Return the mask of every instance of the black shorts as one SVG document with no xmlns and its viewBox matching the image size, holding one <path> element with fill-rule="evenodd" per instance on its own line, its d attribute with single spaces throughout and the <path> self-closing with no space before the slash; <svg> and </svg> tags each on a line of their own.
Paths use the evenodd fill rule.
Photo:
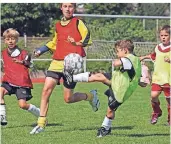
<svg viewBox="0 0 171 144">
<path fill-rule="evenodd" d="M 1 87 L 5 88 L 8 92 L 8 96 L 9 95 L 15 94 L 18 100 L 23 99 L 25 99 L 27 101 L 31 99 L 32 98 L 31 89 L 29 88 L 21 87 L 17 87 L 13 86 L 6 82 L 2 82 Z"/>
<path fill-rule="evenodd" d="M 105 93 L 104 94 L 108 96 L 108 101 L 108 105 L 112 110 L 116 111 L 117 109 L 122 103 L 120 103 L 116 100 L 115 96 L 111 87 L 109 87 L 109 89 L 105 91 Z M 112 99 L 109 98 L 110 96 Z"/>
<path fill-rule="evenodd" d="M 51 77 L 57 80 L 58 81 L 57 85 L 60 85 L 60 81 L 62 77 L 63 79 L 63 83 L 64 87 L 68 88 L 69 89 L 74 89 L 76 85 L 76 82 L 71 82 L 73 83 L 68 84 L 65 77 L 62 72 L 61 72 L 47 71 L 46 77 Z"/>
<path fill-rule="evenodd" d="M 112 74 L 110 73 L 103 73 L 104 76 L 109 80 L 111 80 L 112 76 Z"/>
</svg>

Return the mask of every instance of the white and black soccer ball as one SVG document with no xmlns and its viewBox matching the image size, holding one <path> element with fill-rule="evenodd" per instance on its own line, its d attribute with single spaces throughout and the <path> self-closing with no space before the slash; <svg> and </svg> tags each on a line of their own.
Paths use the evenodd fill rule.
<svg viewBox="0 0 171 144">
<path fill-rule="evenodd" d="M 73 53 L 71 53 L 67 55 L 64 59 L 64 66 L 65 70 L 73 69 L 74 71 L 74 73 L 72 74 L 77 74 L 82 72 L 83 68 L 83 59 L 79 54 Z"/>
</svg>

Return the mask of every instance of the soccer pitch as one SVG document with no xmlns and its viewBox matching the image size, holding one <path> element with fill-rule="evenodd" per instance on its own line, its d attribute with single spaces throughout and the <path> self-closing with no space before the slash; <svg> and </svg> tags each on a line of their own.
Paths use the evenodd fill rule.
<svg viewBox="0 0 171 144">
<path fill-rule="evenodd" d="M 1 143 L 4 144 L 170 144 L 170 127 L 166 126 L 167 120 L 167 111 L 166 102 L 164 96 L 160 96 L 161 103 L 161 107 L 163 111 L 163 114 L 156 125 L 149 124 L 151 112 L 150 97 L 150 87 L 144 88 L 138 87 L 132 96 L 117 110 L 115 119 L 113 122 L 111 135 L 105 137 L 99 138 L 96 137 L 97 129 L 100 127 L 106 113 L 107 107 L 107 97 L 103 93 L 108 87 L 100 83 L 81 83 L 77 85 L 75 91 L 86 92 L 92 89 L 97 89 L 99 97 L 101 103 L 99 111 L 93 112 L 88 102 L 84 101 L 72 104 L 66 104 L 63 99 L 63 86 L 57 86 L 54 91 L 50 99 L 50 103 L 48 115 L 48 124 L 44 132 L 36 135 L 30 135 L 29 133 L 33 128 L 36 124 L 37 118 L 33 116 L 29 113 L 19 108 L 15 96 L 10 97 L 6 95 L 5 99 L 7 108 L 7 113 L 8 125 L 4 127 L 1 127 Z M 34 89 L 32 90 L 33 98 L 30 102 L 35 105 L 39 106 L 40 104 L 41 91 L 43 87 L 43 84 L 34 84 Z"/>
</svg>

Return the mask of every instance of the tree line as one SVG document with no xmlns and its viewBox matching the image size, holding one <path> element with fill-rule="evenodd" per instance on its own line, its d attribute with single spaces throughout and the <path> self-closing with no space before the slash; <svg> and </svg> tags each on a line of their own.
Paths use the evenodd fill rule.
<svg viewBox="0 0 171 144">
<path fill-rule="evenodd" d="M 48 37 L 52 35 L 54 30 L 54 26 L 57 21 L 60 20 L 61 16 L 60 3 L 1 3 L 1 36 L 5 29 L 12 27 L 16 29 L 20 32 L 21 36 L 25 33 L 29 36 L 45 37 L 44 36 Z M 88 26 L 91 30 L 92 36 L 94 39 L 98 39 L 115 40 L 121 38 L 130 38 L 136 41 L 154 41 L 156 37 L 155 34 L 155 20 L 150 20 L 146 23 L 146 27 L 144 30 L 142 20 L 128 19 L 120 19 L 122 18 L 114 19 L 107 19 L 103 18 L 99 19 L 92 19 L 84 18 Z M 76 13 L 81 12 L 77 9 L 82 5 L 83 12 L 81 13 L 90 14 L 115 15 L 129 15 L 164 16 L 170 16 L 170 3 L 163 4 L 165 3 L 88 3 L 90 4 L 82 3 L 78 3 L 77 6 Z M 171 22 L 168 20 L 160 21 L 160 25 L 164 24 L 168 24 Z"/>
</svg>

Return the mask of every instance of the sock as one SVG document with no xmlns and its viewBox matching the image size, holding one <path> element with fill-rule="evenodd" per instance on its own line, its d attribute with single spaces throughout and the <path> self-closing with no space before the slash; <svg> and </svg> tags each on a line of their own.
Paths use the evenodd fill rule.
<svg viewBox="0 0 171 144">
<path fill-rule="evenodd" d="M 34 105 L 30 104 L 29 109 L 28 107 L 28 111 L 37 117 L 41 116 L 40 115 L 40 109 L 38 108 Z"/>
<path fill-rule="evenodd" d="M 86 73 L 82 73 L 75 75 L 73 75 L 73 81 L 76 82 L 88 82 L 88 80 L 90 72 L 84 72 Z"/>
<path fill-rule="evenodd" d="M 86 101 L 92 101 L 93 97 L 93 94 L 91 93 L 86 93 L 87 97 Z"/>
<path fill-rule="evenodd" d="M 0 104 L 0 115 L 6 115 L 6 111 L 5 104 Z"/>
<path fill-rule="evenodd" d="M 39 126 L 44 128 L 46 125 L 46 121 L 47 121 L 46 117 L 39 117 L 37 122 L 38 126 Z"/>
<path fill-rule="evenodd" d="M 151 101 L 151 103 L 153 110 L 154 113 L 162 113 L 162 112 L 160 108 L 160 102 L 158 101 L 159 102 L 155 102 Z"/>
<path fill-rule="evenodd" d="M 106 115 L 102 124 L 102 128 L 103 127 L 107 130 L 109 130 L 111 128 L 112 122 L 113 120 L 109 118 L 108 118 Z"/>
</svg>

